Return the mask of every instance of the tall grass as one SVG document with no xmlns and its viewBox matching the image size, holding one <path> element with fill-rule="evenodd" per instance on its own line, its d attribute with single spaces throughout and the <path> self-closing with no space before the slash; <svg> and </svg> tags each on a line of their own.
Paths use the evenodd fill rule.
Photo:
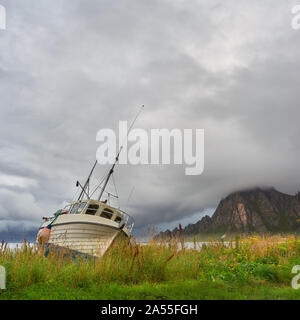
<svg viewBox="0 0 300 320">
<path fill-rule="evenodd" d="M 53 251 L 45 258 L 44 247 L 30 246 L 24 241 L 21 249 L 9 249 L 5 243 L 0 244 L 0 264 L 6 268 L 7 274 L 7 285 L 8 289 L 16 290 L 36 284 L 45 283 L 49 285 L 60 282 L 67 288 L 85 288 L 93 285 L 102 286 L 114 283 L 121 285 L 148 283 L 160 283 L 168 281 L 182 281 L 190 279 L 195 279 L 201 281 L 222 281 L 242 283 L 263 282 L 270 282 L 280 285 L 290 285 L 291 277 L 291 268 L 295 265 L 300 263 L 300 240 L 293 235 L 285 237 L 275 236 L 266 237 L 254 236 L 246 238 L 237 238 L 229 242 L 219 241 L 208 242 L 199 249 L 195 241 L 193 249 L 184 248 L 184 239 L 180 237 L 179 241 L 175 238 L 167 242 L 157 242 L 151 241 L 144 245 L 140 245 L 133 240 L 127 241 L 118 240 L 106 254 L 98 259 L 73 258 L 69 255 Z"/>
</svg>

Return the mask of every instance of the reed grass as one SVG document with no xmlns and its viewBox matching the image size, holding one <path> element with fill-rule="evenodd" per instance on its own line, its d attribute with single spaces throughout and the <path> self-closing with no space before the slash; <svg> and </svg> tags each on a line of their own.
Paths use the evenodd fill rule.
<svg viewBox="0 0 300 320">
<path fill-rule="evenodd" d="M 44 247 L 31 246 L 24 242 L 21 248 L 12 250 L 3 241 L 0 247 L 0 264 L 6 268 L 7 278 L 7 290 L 0 293 L 0 298 L 22 297 L 22 292 L 27 289 L 32 288 L 53 288 L 59 287 L 72 291 L 80 290 L 87 291 L 91 288 L 95 291 L 114 286 L 124 287 L 149 285 L 156 286 L 172 283 L 184 287 L 184 283 L 191 281 L 206 286 L 218 284 L 221 289 L 225 286 L 246 287 L 250 289 L 254 286 L 263 288 L 271 286 L 280 289 L 284 288 L 289 292 L 295 290 L 291 288 L 292 277 L 291 270 L 294 265 L 300 265 L 300 239 L 293 235 L 285 236 L 267 236 L 256 236 L 237 238 L 227 242 L 220 240 L 210 241 L 201 246 L 195 241 L 192 249 L 185 248 L 183 237 L 161 242 L 150 241 L 145 245 L 138 244 L 133 238 L 130 242 L 119 239 L 106 254 L 98 259 L 72 258 L 72 256 L 57 252 L 52 252 L 45 258 Z M 185 298 L 189 299 L 188 291 Z M 178 297 L 182 295 L 178 291 Z M 48 298 L 52 297 L 49 292 Z"/>
</svg>

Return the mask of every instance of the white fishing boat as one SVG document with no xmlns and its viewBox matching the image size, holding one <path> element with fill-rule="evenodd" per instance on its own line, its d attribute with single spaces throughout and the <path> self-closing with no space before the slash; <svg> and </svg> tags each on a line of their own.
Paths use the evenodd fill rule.
<svg viewBox="0 0 300 320">
<path fill-rule="evenodd" d="M 96 256 L 101 256 L 107 251 L 118 236 L 122 236 L 130 237 L 134 223 L 132 218 L 128 214 L 101 201 L 89 199 L 82 201 L 75 201 L 68 207 L 56 213 L 53 217 L 43 219 L 46 221 L 41 225 L 38 237 L 38 241 L 47 243 L 56 247 L 67 248 L 80 253 Z M 46 234 L 46 241 L 44 241 L 43 234 Z M 51 229 L 48 228 L 50 224 Z"/>
<path fill-rule="evenodd" d="M 96 256 L 101 256 L 108 250 L 116 238 L 122 235 L 126 237 L 130 237 L 134 224 L 133 218 L 119 208 L 115 208 L 107 203 L 107 200 L 101 201 L 103 195 L 109 180 L 113 173 L 115 165 L 118 160 L 118 156 L 116 162 L 109 172 L 105 180 L 103 187 L 99 186 L 101 189 L 98 199 L 92 199 L 89 194 L 89 187 L 90 179 L 97 163 L 97 160 L 84 186 L 77 182 L 77 186 L 81 186 L 81 192 L 77 200 L 68 205 L 64 208 L 58 211 L 51 217 L 45 218 L 43 223 L 39 229 L 37 240 L 40 243 L 46 243 L 55 247 L 66 248 L 79 253 Z M 108 198 L 113 194 L 107 193 Z"/>
<path fill-rule="evenodd" d="M 55 248 L 66 248 L 79 253 L 95 256 L 101 256 L 109 249 L 118 236 L 130 237 L 134 224 L 133 218 L 118 207 L 111 206 L 109 201 L 111 196 L 118 197 L 106 191 L 107 184 L 112 176 L 120 154 L 123 148 L 121 147 L 114 163 L 102 183 L 99 184 L 90 196 L 90 183 L 91 177 L 97 164 L 96 161 L 83 187 L 77 180 L 77 187 L 81 188 L 80 194 L 77 200 L 72 202 L 64 208 L 56 212 L 53 216 L 48 218 L 44 217 L 44 221 L 40 227 L 37 237 L 37 242 L 41 244 L 46 244 Z M 101 194 L 94 200 L 92 196 L 98 188 Z M 137 116 L 131 125 L 129 132 L 137 118 Z M 107 199 L 103 200 L 101 199 L 107 195 Z"/>
</svg>

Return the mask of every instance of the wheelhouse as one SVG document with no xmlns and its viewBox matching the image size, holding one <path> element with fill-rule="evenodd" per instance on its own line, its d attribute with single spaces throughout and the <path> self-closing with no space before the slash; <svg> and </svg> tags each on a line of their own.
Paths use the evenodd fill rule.
<svg viewBox="0 0 300 320">
<path fill-rule="evenodd" d="M 89 199 L 91 200 L 78 201 L 71 203 L 70 208 L 68 214 L 78 214 L 96 216 L 113 221 L 119 224 L 120 226 L 125 225 L 130 231 L 133 227 L 133 219 L 126 213 L 118 209 L 114 208 L 110 206 L 105 202 Z"/>
</svg>

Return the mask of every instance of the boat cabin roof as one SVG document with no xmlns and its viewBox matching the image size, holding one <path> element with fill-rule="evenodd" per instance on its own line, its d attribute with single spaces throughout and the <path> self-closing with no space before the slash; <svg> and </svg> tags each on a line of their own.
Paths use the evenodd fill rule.
<svg viewBox="0 0 300 320">
<path fill-rule="evenodd" d="M 76 201 L 71 203 L 70 205 L 69 214 L 85 214 L 98 216 L 109 219 L 119 222 L 124 218 L 123 214 L 117 209 L 112 207 L 105 202 L 91 199 L 90 200 Z"/>
</svg>

